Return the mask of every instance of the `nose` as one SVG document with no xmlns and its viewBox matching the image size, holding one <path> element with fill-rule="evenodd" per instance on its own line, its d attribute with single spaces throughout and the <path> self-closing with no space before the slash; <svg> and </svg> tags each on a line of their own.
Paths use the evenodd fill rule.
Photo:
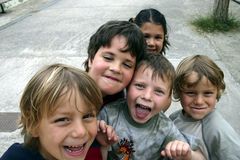
<svg viewBox="0 0 240 160">
<path fill-rule="evenodd" d="M 76 138 L 79 137 L 84 137 L 87 133 L 87 131 L 85 125 L 79 120 L 77 121 L 75 121 L 72 126 L 72 134 L 71 132 L 72 137 Z"/>
<path fill-rule="evenodd" d="M 154 44 L 154 39 L 152 38 L 148 38 L 147 41 L 147 45 L 149 46 L 153 46 Z"/>
<path fill-rule="evenodd" d="M 121 63 L 119 62 L 113 62 L 110 66 L 110 70 L 115 73 L 120 73 L 121 71 Z"/>
<path fill-rule="evenodd" d="M 202 104 L 204 101 L 203 96 L 201 95 L 197 95 L 195 98 L 195 104 Z"/>
<path fill-rule="evenodd" d="M 143 99 L 149 101 L 153 100 L 152 99 L 152 90 L 151 89 L 147 89 L 143 92 L 142 97 Z"/>
</svg>

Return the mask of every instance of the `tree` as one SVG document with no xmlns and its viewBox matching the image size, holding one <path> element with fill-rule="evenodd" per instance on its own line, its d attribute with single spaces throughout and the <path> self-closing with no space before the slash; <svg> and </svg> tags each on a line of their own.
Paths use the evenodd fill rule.
<svg viewBox="0 0 240 160">
<path fill-rule="evenodd" d="M 213 16 L 214 19 L 220 22 L 224 22 L 228 21 L 228 13 L 230 0 L 214 0 Z"/>
</svg>

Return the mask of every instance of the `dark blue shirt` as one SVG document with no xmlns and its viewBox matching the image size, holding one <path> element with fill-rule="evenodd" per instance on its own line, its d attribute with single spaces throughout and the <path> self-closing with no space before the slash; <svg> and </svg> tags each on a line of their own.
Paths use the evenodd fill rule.
<svg viewBox="0 0 240 160">
<path fill-rule="evenodd" d="M 1 160 L 44 160 L 44 159 L 39 152 L 33 149 L 28 148 L 24 146 L 22 145 L 24 144 L 15 143 L 14 144 L 10 146 L 6 152 L 4 153 L 0 159 Z"/>
</svg>

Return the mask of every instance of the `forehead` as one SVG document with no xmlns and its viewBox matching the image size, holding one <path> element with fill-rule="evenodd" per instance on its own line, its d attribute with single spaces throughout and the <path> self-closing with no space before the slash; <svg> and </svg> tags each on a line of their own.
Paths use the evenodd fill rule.
<svg viewBox="0 0 240 160">
<path fill-rule="evenodd" d="M 148 86 L 159 87 L 166 90 L 169 90 L 171 87 L 172 82 L 164 75 L 162 77 L 156 73 L 153 72 L 152 68 L 148 67 L 147 66 L 147 69 L 145 65 L 143 65 L 138 69 L 137 69 L 133 78 L 133 81 L 131 82 L 139 82 L 144 84 Z M 132 86 L 135 83 L 131 83 Z"/>
<path fill-rule="evenodd" d="M 168 78 L 164 75 L 163 76 L 163 77 L 156 72 L 154 72 L 154 71 L 151 67 L 146 65 L 147 64 L 142 64 L 138 69 L 137 68 L 135 72 L 134 79 L 135 77 L 138 78 L 140 77 L 152 79 L 153 81 L 157 81 L 161 80 L 162 81 L 166 81 L 164 80 Z"/>
<path fill-rule="evenodd" d="M 127 41 L 126 37 L 125 37 L 121 35 L 117 35 L 113 37 L 110 43 L 110 44 L 111 45 L 104 48 L 116 49 L 122 52 L 124 52 L 129 53 L 127 52 L 128 46 Z"/>
<path fill-rule="evenodd" d="M 101 52 L 105 52 L 110 53 L 114 55 L 119 56 L 117 55 L 125 57 L 124 59 L 126 59 L 130 60 L 134 62 L 136 61 L 136 56 L 130 52 L 128 46 L 126 37 L 117 35 L 118 36 L 113 37 L 113 39 L 111 41 L 110 46 L 101 47 L 99 50 Z M 120 53 L 122 54 L 119 54 Z"/>
<path fill-rule="evenodd" d="M 93 109 L 88 105 L 83 97 L 79 92 L 79 91 L 75 89 L 70 89 L 72 90 L 65 91 L 65 92 L 63 91 L 59 98 L 57 100 L 55 105 L 54 106 L 53 114 L 57 112 L 76 112 L 74 111 L 83 112 L 87 112 Z"/>
<path fill-rule="evenodd" d="M 198 73 L 193 71 L 193 72 L 190 73 L 186 78 L 186 83 L 187 81 L 186 85 L 190 86 L 188 87 L 193 86 L 201 85 L 208 86 L 213 86 L 213 85 L 209 79 L 205 76 L 203 75 L 201 78 L 200 75 Z"/>
<path fill-rule="evenodd" d="M 120 43 L 122 44 L 126 44 L 127 42 L 127 40 L 125 36 L 121 35 L 117 35 L 113 37 L 111 41 L 111 44 Z"/>
<path fill-rule="evenodd" d="M 155 32 L 160 33 L 164 33 L 163 26 L 159 24 L 155 24 L 150 22 L 148 22 L 144 23 L 141 27 L 141 29 L 143 32 L 147 32 L 151 33 Z"/>
</svg>

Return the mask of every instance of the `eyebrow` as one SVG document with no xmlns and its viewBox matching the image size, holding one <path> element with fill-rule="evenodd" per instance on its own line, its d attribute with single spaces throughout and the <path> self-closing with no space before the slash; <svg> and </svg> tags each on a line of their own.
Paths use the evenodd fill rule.
<svg viewBox="0 0 240 160">
<path fill-rule="evenodd" d="M 134 61 L 129 59 L 125 59 L 126 61 L 134 64 L 136 63 Z"/>
</svg>

